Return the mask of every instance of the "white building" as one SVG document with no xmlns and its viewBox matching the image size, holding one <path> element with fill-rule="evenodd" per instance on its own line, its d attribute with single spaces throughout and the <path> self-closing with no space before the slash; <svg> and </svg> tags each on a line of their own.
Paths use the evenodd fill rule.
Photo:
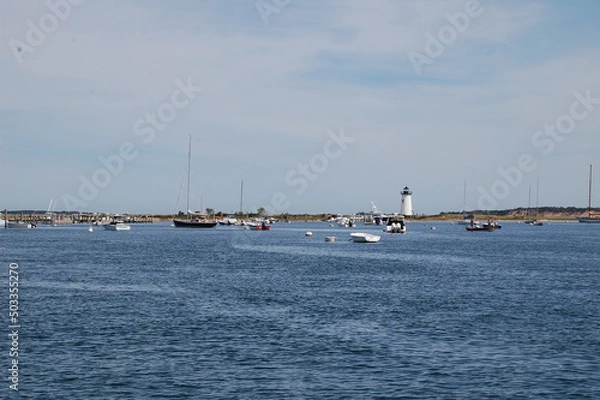
<svg viewBox="0 0 600 400">
<path fill-rule="evenodd" d="M 405 216 L 412 216 L 414 215 L 412 203 L 412 193 L 409 188 L 406 186 L 402 189 L 401 196 L 401 214 Z"/>
</svg>

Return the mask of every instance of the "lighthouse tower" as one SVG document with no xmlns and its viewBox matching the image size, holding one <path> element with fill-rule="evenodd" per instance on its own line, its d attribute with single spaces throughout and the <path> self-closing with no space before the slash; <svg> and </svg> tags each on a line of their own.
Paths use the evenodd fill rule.
<svg viewBox="0 0 600 400">
<path fill-rule="evenodd" d="M 402 189 L 401 196 L 401 214 L 405 216 L 413 216 L 414 214 L 412 206 L 412 191 L 406 186 Z"/>
</svg>

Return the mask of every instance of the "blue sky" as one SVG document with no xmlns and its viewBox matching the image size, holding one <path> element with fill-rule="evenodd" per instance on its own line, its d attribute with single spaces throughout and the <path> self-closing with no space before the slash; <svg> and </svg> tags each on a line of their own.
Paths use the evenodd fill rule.
<svg viewBox="0 0 600 400">
<path fill-rule="evenodd" d="M 192 135 L 193 147 L 191 208 L 210 207 L 227 212 L 239 210 L 240 180 L 245 182 L 245 210 L 265 207 L 273 212 L 310 213 L 368 211 L 372 201 L 384 212 L 399 211 L 399 193 L 406 184 L 412 189 L 415 212 L 426 213 L 461 209 L 464 180 L 468 182 L 467 207 L 507 208 L 527 205 L 529 185 L 540 179 L 540 205 L 587 206 L 587 166 L 600 162 L 600 5 L 593 0 L 568 2 L 554 1 L 318 1 L 86 1 L 79 4 L 57 1 L 0 2 L 0 69 L 0 161 L 3 189 L 0 193 L 0 209 L 45 208 L 53 198 L 57 209 L 73 208 L 105 212 L 172 213 L 186 208 L 180 186 L 185 175 L 188 135 Z M 168 119 L 150 140 L 135 127 L 137 122 L 160 112 Z M 112 173 L 100 159 L 114 160 L 122 146 L 131 146 L 128 160 L 114 163 Z M 561 121 L 565 132 L 552 137 L 540 130 Z M 441 54 L 426 53 L 430 36 L 444 48 Z M 416 68 L 409 54 L 427 57 L 429 62 Z M 182 84 L 200 88 L 188 96 L 177 92 Z M 331 143 L 332 136 L 349 138 L 341 144 Z M 45 38 L 36 37 L 32 30 L 39 29 Z M 181 106 L 175 109 L 172 104 L 173 95 Z M 591 104 L 581 104 L 586 92 Z"/>
</svg>

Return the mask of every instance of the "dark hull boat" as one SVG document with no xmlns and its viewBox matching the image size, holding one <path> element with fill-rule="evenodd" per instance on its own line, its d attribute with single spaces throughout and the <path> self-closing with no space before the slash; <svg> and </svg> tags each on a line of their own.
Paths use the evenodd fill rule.
<svg viewBox="0 0 600 400">
<path fill-rule="evenodd" d="M 588 217 L 580 217 L 576 219 L 581 223 L 596 223 L 600 224 L 600 215 L 592 213 L 592 206 L 591 202 L 592 196 L 592 178 L 593 168 L 590 164 L 589 176 L 588 197 Z"/>
<path fill-rule="evenodd" d="M 186 200 L 186 207 L 187 213 L 185 219 L 180 219 L 174 218 L 173 221 L 174 226 L 178 228 L 212 228 L 217 225 L 217 221 L 213 219 L 208 219 L 204 214 L 196 213 L 195 214 L 189 211 L 189 203 L 191 180 L 190 172 L 192 143 L 191 142 L 191 136 L 190 134 L 189 142 L 187 166 L 187 177 Z"/>
<path fill-rule="evenodd" d="M 600 224 L 600 216 L 596 217 L 597 216 L 593 216 L 591 217 L 583 217 L 577 218 L 580 223 L 596 223 Z"/>
<path fill-rule="evenodd" d="M 189 228 L 212 228 L 216 226 L 217 222 L 206 221 L 198 220 L 183 220 L 173 219 L 173 222 L 175 227 Z"/>
<path fill-rule="evenodd" d="M 476 224 L 472 221 L 469 226 L 465 227 L 467 231 L 493 231 L 497 229 L 501 229 L 501 225 L 489 219 L 487 223 L 482 225 Z"/>
<path fill-rule="evenodd" d="M 491 225 L 485 225 L 483 226 L 467 226 L 466 229 L 468 231 L 492 231 L 496 229 L 498 229 L 497 228 Z"/>
</svg>

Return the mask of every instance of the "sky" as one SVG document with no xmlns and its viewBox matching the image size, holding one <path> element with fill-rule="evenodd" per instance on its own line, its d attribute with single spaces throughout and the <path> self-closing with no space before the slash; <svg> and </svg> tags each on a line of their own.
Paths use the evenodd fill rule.
<svg viewBox="0 0 600 400">
<path fill-rule="evenodd" d="M 264 207 L 271 213 L 350 213 L 370 210 L 372 201 L 383 212 L 399 212 L 401 188 L 408 186 L 412 191 L 414 212 L 424 214 L 475 208 L 502 209 L 527 205 L 587 207 L 589 164 L 600 165 L 600 5 L 596 0 L 557 1 L 430 0 L 412 1 L 315 0 L 83 1 L 79 0 L 17 1 L 0 0 L 0 209 L 46 209 L 52 200 L 56 210 L 171 214 L 186 208 L 186 166 L 190 136 L 192 141 L 190 208 L 234 212 L 240 210 L 240 185 L 244 181 L 243 211 Z M 593 182 L 600 194 L 600 177 Z"/>
</svg>

